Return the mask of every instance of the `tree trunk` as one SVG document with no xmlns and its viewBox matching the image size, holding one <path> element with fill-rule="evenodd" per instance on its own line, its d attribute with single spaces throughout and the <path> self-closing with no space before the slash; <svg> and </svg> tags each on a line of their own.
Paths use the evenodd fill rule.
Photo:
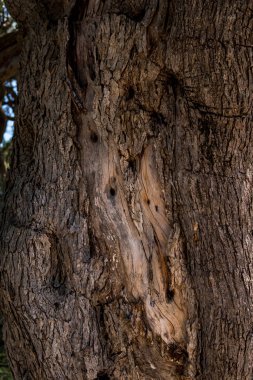
<svg viewBox="0 0 253 380">
<path fill-rule="evenodd" d="M 12 167 L 10 174 L 2 225 L 1 282 L 1 301 L 5 319 L 5 337 L 8 354 L 15 379 L 37 380 L 150 379 L 252 380 L 252 300 L 253 190 L 252 111 L 253 23 L 251 1 L 153 0 L 134 2 L 128 0 L 60 1 L 8 0 L 9 9 L 26 30 L 20 62 L 19 100 Z"/>
</svg>

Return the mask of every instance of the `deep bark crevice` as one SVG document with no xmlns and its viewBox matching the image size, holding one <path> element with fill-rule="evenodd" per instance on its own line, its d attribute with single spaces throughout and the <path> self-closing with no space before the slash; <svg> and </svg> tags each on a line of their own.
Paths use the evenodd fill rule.
<svg viewBox="0 0 253 380">
<path fill-rule="evenodd" d="M 142 21 L 144 17 L 146 12 L 147 0 L 142 0 L 138 2 L 138 4 L 135 3 L 130 0 L 126 0 L 120 1 L 116 0 L 112 0 L 110 6 L 110 12 L 115 14 L 119 16 L 124 16 L 137 23 Z"/>
<path fill-rule="evenodd" d="M 76 45 L 76 40 L 77 36 L 80 31 L 80 26 L 84 16 L 86 9 L 87 11 L 88 1 L 86 0 L 76 0 L 74 5 L 71 11 L 71 13 L 68 19 L 69 27 L 69 39 L 67 51 L 68 52 L 67 57 L 67 65 L 69 64 L 77 81 L 81 88 L 85 90 L 87 83 L 84 79 L 80 77 L 80 69 L 78 65 L 78 61 Z"/>
</svg>

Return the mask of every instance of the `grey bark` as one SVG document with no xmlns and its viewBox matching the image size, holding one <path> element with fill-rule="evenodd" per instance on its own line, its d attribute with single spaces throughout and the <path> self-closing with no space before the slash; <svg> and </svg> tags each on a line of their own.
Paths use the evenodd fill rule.
<svg viewBox="0 0 253 380">
<path fill-rule="evenodd" d="M 5 317 L 5 336 L 8 353 L 15 379 L 132 379 L 252 380 L 252 213 L 252 54 L 253 38 L 251 1 L 154 1 L 140 1 L 137 5 L 130 1 L 76 1 L 75 5 L 67 1 L 59 11 L 59 2 L 7 1 L 13 14 L 27 29 L 22 51 L 19 85 L 19 102 L 12 167 L 7 192 L 1 236 L 1 303 Z"/>
</svg>

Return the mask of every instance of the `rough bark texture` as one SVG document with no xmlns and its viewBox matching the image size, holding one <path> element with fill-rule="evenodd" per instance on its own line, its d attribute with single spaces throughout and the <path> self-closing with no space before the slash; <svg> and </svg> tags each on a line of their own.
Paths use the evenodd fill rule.
<svg viewBox="0 0 253 380">
<path fill-rule="evenodd" d="M 253 212 L 252 207 L 252 97 L 253 89 L 252 72 L 253 22 L 251 1 L 160 0 L 132 1 L 66 1 L 59 12 L 59 2 L 9 1 L 9 9 L 25 25 L 27 34 L 23 45 L 19 86 L 20 97 L 18 111 L 13 162 L 7 192 L 2 233 L 1 274 L 1 302 L 6 319 L 5 328 L 6 345 L 15 379 L 45 380 L 68 379 L 151 379 L 252 380 L 252 277 Z"/>
</svg>

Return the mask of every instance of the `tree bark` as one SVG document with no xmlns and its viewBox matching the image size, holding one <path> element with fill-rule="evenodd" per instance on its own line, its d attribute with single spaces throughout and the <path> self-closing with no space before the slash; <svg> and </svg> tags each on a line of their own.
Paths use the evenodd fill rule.
<svg viewBox="0 0 253 380">
<path fill-rule="evenodd" d="M 15 379 L 88 379 L 155 379 L 252 380 L 252 247 L 253 239 L 252 180 L 252 56 L 253 38 L 251 1 L 160 0 L 133 1 L 65 1 L 61 8 L 57 2 L 9 1 L 9 10 L 27 28 L 20 61 L 19 98 L 13 160 L 7 191 L 1 235 L 1 303 L 5 317 L 5 341 Z"/>
</svg>

